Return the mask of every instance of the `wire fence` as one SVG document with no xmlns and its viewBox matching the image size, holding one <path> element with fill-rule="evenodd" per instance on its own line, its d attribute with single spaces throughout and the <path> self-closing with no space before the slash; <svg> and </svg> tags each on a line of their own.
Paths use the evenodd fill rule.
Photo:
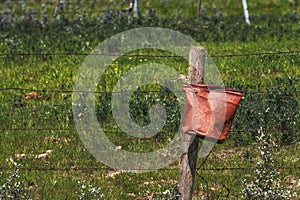
<svg viewBox="0 0 300 200">
<path fill-rule="evenodd" d="M 182 56 L 170 55 L 164 55 L 134 54 L 126 54 L 118 55 L 120 54 L 99 53 L 86 53 L 66 52 L 57 52 L 53 53 L 0 53 L 0 57 L 10 57 L 14 58 L 16 56 L 104 56 L 121 57 L 121 56 L 133 58 L 134 57 L 139 57 L 158 58 L 182 58 Z M 300 51 L 280 51 L 276 52 L 262 52 L 246 53 L 234 54 L 214 55 L 215 54 L 210 55 L 210 57 L 215 58 L 238 57 L 243 57 L 264 56 L 271 56 L 292 55 L 299 55 Z"/>
<path fill-rule="evenodd" d="M 25 131 L 70 131 L 75 132 L 79 131 L 94 132 L 100 131 L 93 129 L 88 129 L 80 130 L 75 128 L 55 127 L 5 127 L 1 126 L 0 131 L 13 131 L 15 135 L 18 132 L 22 133 Z M 90 171 L 109 170 L 109 167 L 99 167 L 101 168 L 96 167 L 90 168 L 80 167 L 72 168 L 74 167 L 67 168 L 69 167 L 63 168 L 51 167 L 47 168 L 43 167 L 24 167 L 19 170 L 24 170 L 47 171 Z M 50 93 L 48 92 L 57 93 L 63 93 L 84 92 L 93 92 L 91 91 L 84 91 L 62 90 L 36 89 L 28 88 L 0 88 L 0 93 L 4 91 L 28 91 L 43 92 Z M 250 171 L 256 169 L 252 167 L 232 167 L 210 168 L 201 167 L 201 170 L 206 171 L 220 171 L 239 170 Z M 273 131 L 282 133 L 286 132 L 290 134 L 298 134 L 300 130 L 295 130 L 285 129 L 281 130 L 277 129 Z M 275 168 L 279 170 L 298 169 L 300 168 L 300 166 L 276 166 Z M 231 133 L 241 133 L 245 132 L 252 133 L 257 133 L 257 130 L 253 129 L 248 129 L 246 130 L 231 130 Z M 114 130 L 104 129 L 103 132 L 114 134 L 127 134 L 120 130 Z M 267 94 L 267 92 L 246 92 L 245 91 L 246 95 L 261 94 Z M 6 167 L 0 167 L 0 170 L 9 170 L 12 168 Z M 179 170 L 176 168 L 167 168 L 162 170 Z M 147 92 L 162 92 L 158 90 L 156 91 L 144 91 Z M 94 92 L 97 93 L 102 93 L 106 94 L 109 92 Z M 299 93 L 300 91 L 298 90 L 295 92 Z M 137 170 L 139 169 L 134 169 Z"/>
<path fill-rule="evenodd" d="M 108 167 L 47 167 L 49 168 L 43 167 L 21 167 L 18 169 L 28 171 L 108 171 L 112 169 Z M 219 168 L 202 168 L 197 170 L 200 171 L 252 171 L 256 169 L 261 169 L 257 167 L 221 167 Z M 279 170 L 281 170 L 300 169 L 300 166 L 275 166 L 274 169 Z M 149 170 L 168 171 L 178 171 L 178 168 L 174 167 L 172 168 L 153 169 L 149 169 Z M 0 170 L 11 170 L 11 167 L 0 167 Z M 139 171 L 139 169 L 130 169 L 133 170 Z"/>
<path fill-rule="evenodd" d="M 52 53 L 0 53 L 0 58 L 6 58 L 10 57 L 14 59 L 21 56 L 29 57 L 36 56 L 95 56 L 114 56 L 114 57 L 118 56 L 134 58 L 134 57 L 138 58 L 140 57 L 153 58 L 157 59 L 164 58 L 173 59 L 182 58 L 181 56 L 173 55 L 160 55 L 138 54 L 127 54 L 123 55 L 109 54 L 78 53 L 72 52 L 54 52 Z M 121 91 L 123 92 L 115 91 L 82 91 L 66 89 L 60 89 L 38 88 L 34 88 L 12 87 L 0 87 L 0 91 L 4 92 L 5 91 L 15 91 L 28 92 L 32 91 L 40 93 L 77 93 L 75 92 L 84 93 L 106 94 L 123 93 L 132 93 L 136 91 Z M 216 58 L 223 58 L 246 57 L 270 56 L 278 56 L 293 55 L 300 56 L 300 51 L 279 51 L 275 52 L 258 52 L 250 53 L 228 54 L 214 54 L 209 57 Z M 245 95 L 268 94 L 268 91 L 250 91 L 243 89 L 244 96 Z M 139 91 L 139 93 L 157 93 L 162 92 L 159 90 L 149 90 L 145 91 Z M 297 89 L 292 91 L 296 95 L 300 94 L 300 90 Z M 182 91 L 172 91 L 175 92 L 184 92 Z M 283 130 L 277 130 L 280 131 L 285 131 Z"/>
<path fill-rule="evenodd" d="M 60 6 L 61 5 L 74 5 L 81 6 L 85 5 L 91 7 L 98 6 L 102 6 L 103 4 L 107 5 L 107 1 L 97 0 L 63 0 L 59 1 Z M 177 5 L 177 8 L 192 9 L 196 9 L 197 7 L 197 1 L 193 0 L 189 1 L 186 1 L 190 3 L 182 3 L 182 1 L 161 0 L 160 7 L 164 7 Z M 39 5 L 42 3 L 48 5 L 57 5 L 58 3 L 57 1 L 41 0 L 43 1 L 33 0 L 35 1 L 17 0 L 12 1 L 8 0 L 5 0 L 1 2 L 0 3 L 7 3 L 12 4 L 17 3 L 19 4 L 24 3 L 30 5 L 38 4 Z M 122 4 L 125 8 L 128 4 L 129 6 L 129 1 L 118 0 L 120 1 L 116 1 L 110 2 L 110 7 L 108 8 L 115 8 L 111 6 L 122 6 Z M 139 3 L 139 8 L 144 9 L 145 9 L 153 7 L 153 3 L 146 3 L 143 2 Z M 289 6 L 293 9 L 297 9 L 298 7 L 297 0 Z M 206 2 L 202 2 L 204 3 L 206 7 L 210 7 L 208 3 Z M 215 10 L 218 9 L 214 6 L 210 6 Z M 259 6 L 258 9 L 260 8 Z"/>
<path fill-rule="evenodd" d="M 0 60 L 12 60 L 20 58 L 24 58 L 41 57 L 45 58 L 53 56 L 63 57 L 72 56 L 78 57 L 83 56 L 105 56 L 129 58 L 165 59 L 183 59 L 182 56 L 172 55 L 142 54 L 135 54 L 135 53 L 120 55 L 111 53 L 93 53 L 71 52 L 26 52 L 22 53 L 18 52 L 0 53 Z M 17 125 L 8 122 L 0 126 L 0 131 L 5 134 L 12 134 L 17 136 L 31 131 L 44 132 L 58 132 L 63 135 L 63 132 L 68 132 L 75 133 L 79 131 L 96 132 L 100 130 L 86 129 L 82 130 L 74 128 L 73 124 L 69 124 L 65 127 L 47 126 L 43 124 L 39 126 L 25 126 L 21 123 Z M 65 167 L 60 167 L 54 163 L 43 165 L 33 166 L 36 164 L 26 164 L 26 167 L 19 167 L 20 170 L 28 172 L 33 171 L 42 172 L 62 172 L 66 173 L 77 172 L 82 172 L 93 173 L 94 171 L 105 172 L 111 171 L 113 169 L 107 166 L 91 167 L 73 166 L 73 164 L 66 162 Z M 66 93 L 70 94 L 78 92 L 81 93 L 91 93 L 109 95 L 116 93 L 123 93 L 125 92 L 103 91 L 77 91 L 70 89 L 65 89 L 45 88 L 39 87 L 35 88 L 25 87 L 8 87 L 0 86 L 0 95 L 4 96 L 11 95 L 8 93 L 26 93 L 30 92 L 43 93 L 64 94 Z M 206 190 L 207 196 L 209 199 L 209 190 L 208 181 L 199 173 L 204 172 L 219 174 L 217 173 L 240 172 L 252 172 L 261 168 L 255 167 L 255 163 L 249 163 L 244 167 L 214 167 L 206 166 L 205 162 L 209 155 L 206 158 L 198 160 L 201 162 L 197 170 L 197 175 L 206 185 Z M 218 59 L 229 58 L 276 57 L 276 56 L 283 57 L 294 56 L 299 57 L 300 51 L 296 50 L 294 51 L 283 51 L 261 52 L 234 53 L 224 54 L 213 54 L 209 57 Z M 279 171 L 283 174 L 287 174 L 292 169 L 297 175 L 300 170 L 299 162 L 285 161 L 274 166 L 275 170 Z M 61 1 L 63 5 L 92 5 L 97 6 L 103 2 L 94 0 L 82 1 Z M 273 132 L 299 136 L 299 130 L 295 129 L 278 129 L 274 128 Z M 243 89 L 245 98 L 260 94 L 264 95 L 268 95 L 270 91 L 256 91 Z M 233 134 L 239 134 L 248 133 L 253 134 L 257 133 L 257 129 L 234 129 L 229 132 Z M 170 171 L 178 172 L 178 168 L 175 164 L 162 169 L 154 169 L 152 170 L 165 172 Z M 125 135 L 128 133 L 119 130 L 103 128 L 103 132 L 113 134 L 120 134 Z M 10 109 L 2 109 L 0 118 L 5 119 L 5 115 L 10 115 L 17 111 Z M 230 190 L 225 182 L 222 182 L 222 192 L 227 193 L 222 196 L 229 196 Z M 187 9 L 196 10 L 195 6 L 180 5 L 180 9 Z M 0 166 L 0 171 L 11 171 L 12 167 L 6 166 Z M 160 90 L 149 90 L 147 91 L 139 91 L 139 93 L 160 93 Z M 41 1 L 47 4 L 52 4 L 54 9 L 57 2 L 53 1 Z M 300 95 L 300 90 L 296 88 L 293 92 L 295 96 Z M 299 150 L 298 146 L 292 150 L 296 156 Z M 151 5 L 145 7 L 141 4 L 140 9 L 147 9 L 152 8 Z M 72 13 L 67 8 L 63 11 L 65 14 Z M 29 114 L 25 114 L 22 121 L 26 121 Z M 46 119 L 56 124 L 56 119 Z M 13 2 L 19 3 L 26 2 L 22 0 L 17 0 Z M 215 155 L 219 153 L 213 150 L 210 155 Z M 54 103 L 57 102 L 55 98 L 48 100 Z M 253 150 L 253 145 L 249 145 L 249 149 Z M 172 1 L 165 1 L 165 6 Z M 126 91 L 126 93 L 132 93 L 136 91 Z M 27 4 L 34 4 L 34 0 Z M 104 9 L 98 12 L 106 12 Z M 136 142 L 135 137 L 131 141 Z M 296 140 L 292 143 L 294 144 L 299 141 Z M 131 170 L 139 171 L 139 169 L 133 169 Z M 175 92 L 184 92 L 182 91 L 172 91 Z M 5 108 L 6 104 L 1 107 Z M 119 183 L 125 185 L 126 183 Z M 227 148 L 233 148 L 231 146 Z M 276 155 L 280 157 L 282 155 Z"/>
<path fill-rule="evenodd" d="M 50 130 L 57 131 L 79 131 L 96 132 L 100 132 L 99 130 L 93 129 L 85 129 L 67 128 L 55 128 L 53 127 L 49 128 L 41 127 L 37 127 L 29 128 L 21 127 L 19 128 L 0 128 L 1 131 L 52 131 Z M 233 133 L 250 132 L 255 133 L 258 131 L 256 130 L 234 130 L 230 131 Z M 298 130 L 290 130 L 286 129 L 288 130 L 273 130 L 276 132 L 285 132 L 294 133 L 298 133 Z M 106 132 L 118 134 L 120 133 L 127 134 L 122 131 L 118 131 L 106 130 L 105 129 L 102 131 Z M 137 133 L 139 133 L 138 131 Z M 140 133 L 142 133 L 141 131 Z"/>
<path fill-rule="evenodd" d="M 71 90 L 47 89 L 42 89 L 24 88 L 12 87 L 9 87 L 5 88 L 0 88 L 0 91 L 24 91 L 28 92 L 31 91 L 45 93 L 87 93 L 104 94 L 108 94 L 127 93 L 132 93 L 136 91 L 113 91 L 109 92 L 105 91 L 97 91 L 79 90 Z M 243 93 L 244 95 L 259 94 L 268 94 L 268 92 L 266 91 L 250 91 L 244 90 Z M 149 90 L 145 91 L 139 91 L 139 93 L 159 93 L 162 91 L 158 90 Z M 178 91 L 174 90 L 172 91 L 175 92 L 185 92 L 182 90 Z M 300 91 L 300 90 L 296 90 L 292 92 L 299 93 Z"/>
<path fill-rule="evenodd" d="M 205 190 L 208 198 L 211 193 L 209 187 L 211 183 L 202 173 L 214 173 L 219 174 L 232 172 L 236 173 L 241 172 L 250 173 L 261 168 L 255 166 L 255 162 L 242 167 L 222 167 L 213 167 L 205 165 L 209 155 L 205 158 L 199 160 L 200 164 L 196 172 L 200 182 L 207 186 Z M 0 53 L 0 58 L 16 58 L 22 56 L 26 57 L 43 56 L 86 56 L 90 55 L 95 56 L 101 55 L 102 56 L 114 56 L 134 57 L 138 58 L 143 57 L 157 59 L 181 59 L 181 56 L 171 55 L 158 55 L 136 54 L 117 55 L 111 54 L 93 54 L 85 53 L 63 52 L 57 53 Z M 55 166 L 55 163 L 51 163 L 54 165 L 40 166 L 32 166 L 20 167 L 19 170 L 27 172 L 35 171 L 43 173 L 50 172 L 57 172 L 70 173 L 74 172 L 85 173 L 91 173 L 98 172 L 105 173 L 112 170 L 112 168 L 101 165 L 96 165 L 100 167 L 90 167 L 74 166 L 71 164 L 67 163 L 65 167 Z M 108 95 L 115 93 L 121 93 L 123 92 L 91 91 L 75 91 L 71 89 L 61 89 L 39 88 L 17 87 L 2 87 L 0 89 L 0 94 L 7 95 L 6 92 L 20 92 L 25 93 L 29 92 L 61 94 L 66 93 L 71 94 L 76 92 L 83 93 L 91 93 Z M 64 127 L 26 127 L 20 127 L 5 125 L 0 126 L 0 131 L 7 132 L 13 132 L 13 134 L 18 134 L 30 131 L 64 131 L 68 132 L 87 131 L 97 132 L 98 130 L 91 129 L 79 130 L 72 126 L 68 128 Z M 293 55 L 300 56 L 300 51 L 282 51 L 280 52 L 262 52 L 248 53 L 215 55 L 211 55 L 212 58 L 228 58 L 270 56 L 284 56 Z M 299 171 L 300 169 L 298 162 L 294 163 L 286 161 L 286 164 L 278 164 L 273 167 L 275 170 L 279 171 L 283 174 L 287 174 L 290 171 Z M 269 91 L 251 91 L 243 90 L 245 98 L 255 95 L 268 95 Z M 286 133 L 290 135 L 298 135 L 300 130 L 282 129 L 275 129 L 274 132 L 281 133 Z M 219 196 L 223 195 L 224 197 L 228 197 L 231 192 L 224 180 L 222 183 L 222 188 Z M 179 170 L 177 165 L 172 165 L 162 169 L 152 169 L 161 172 L 176 172 Z M 249 133 L 257 133 L 256 129 L 238 130 L 237 129 L 229 131 L 234 134 Z M 114 134 L 122 134 L 126 135 L 126 133 L 120 130 L 111 130 L 103 128 L 103 132 Z M 0 171 L 10 171 L 13 169 L 8 166 L 0 166 Z M 147 91 L 139 91 L 142 93 L 160 93 L 160 90 L 149 90 Z M 297 96 L 300 92 L 299 89 L 293 91 Z M 213 150 L 210 155 L 214 155 L 218 153 Z M 294 151 L 295 154 L 299 153 L 297 148 Z M 131 93 L 136 91 L 126 91 L 126 93 Z M 131 169 L 134 171 L 138 171 L 141 169 Z M 121 184 L 126 186 L 126 183 L 119 183 Z M 53 103 L 56 99 L 51 99 Z M 184 91 L 176 91 L 180 93 Z M 254 147 L 251 145 L 250 149 Z"/>
</svg>

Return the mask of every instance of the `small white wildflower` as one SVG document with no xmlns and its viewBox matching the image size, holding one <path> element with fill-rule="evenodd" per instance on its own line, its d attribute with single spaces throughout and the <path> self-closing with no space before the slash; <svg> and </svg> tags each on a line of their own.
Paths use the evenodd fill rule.
<svg viewBox="0 0 300 200">
<path fill-rule="evenodd" d="M 169 190 L 165 190 L 167 191 L 161 192 L 165 195 L 166 195 L 169 194 L 167 195 L 171 194 Z"/>
</svg>

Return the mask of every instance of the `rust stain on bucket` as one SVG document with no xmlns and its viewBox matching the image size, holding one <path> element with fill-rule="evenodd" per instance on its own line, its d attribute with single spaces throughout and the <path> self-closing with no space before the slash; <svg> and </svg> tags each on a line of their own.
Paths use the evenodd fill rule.
<svg viewBox="0 0 300 200">
<path fill-rule="evenodd" d="M 182 124 L 183 133 L 188 134 L 194 134 L 214 140 L 218 140 L 219 143 L 225 140 L 230 129 L 238 106 L 242 97 L 243 93 L 242 91 L 235 90 L 218 86 L 203 84 L 192 85 L 190 84 L 183 84 L 183 88 L 186 93 L 186 99 L 184 109 L 183 123 Z"/>
</svg>

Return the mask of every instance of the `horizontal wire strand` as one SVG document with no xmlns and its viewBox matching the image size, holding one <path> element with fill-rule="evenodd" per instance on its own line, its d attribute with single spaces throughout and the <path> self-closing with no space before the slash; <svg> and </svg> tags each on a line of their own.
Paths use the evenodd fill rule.
<svg viewBox="0 0 300 200">
<path fill-rule="evenodd" d="M 22 127 L 20 128 L 0 128 L 1 131 L 77 131 L 96 132 L 101 132 L 117 134 L 127 134 L 123 131 L 121 131 L 105 130 L 105 129 L 100 131 L 95 129 L 85 129 L 67 128 L 48 128 L 40 127 L 26 128 Z M 286 132 L 297 133 L 300 131 L 298 130 L 293 130 L 283 129 L 281 130 L 271 130 L 269 131 L 276 132 Z M 232 130 L 229 132 L 234 133 L 251 132 L 253 133 L 258 131 L 256 130 Z M 136 132 L 134 133 L 139 133 L 143 134 L 143 132 Z M 141 139 L 143 139 L 142 137 Z M 175 132 L 174 133 L 175 135 Z"/>
<path fill-rule="evenodd" d="M 18 169 L 28 171 L 109 171 L 114 170 L 114 169 L 107 167 L 89 167 L 91 168 L 83 167 L 59 167 L 61 168 L 53 167 L 46 168 L 44 167 L 21 167 Z M 221 167 L 217 168 L 202 168 L 197 170 L 204 171 L 251 171 L 256 169 L 260 169 L 262 168 L 254 167 Z M 284 170 L 295 169 L 300 169 L 300 166 L 275 166 L 274 169 L 280 169 Z M 164 168 L 162 169 L 146 169 L 149 170 L 167 171 L 171 171 L 178 170 L 178 168 Z M 0 167 L 0 170 L 10 170 L 13 168 L 9 167 Z M 132 171 L 145 171 L 145 169 L 129 169 Z M 126 172 L 126 170 L 123 171 Z"/>
<path fill-rule="evenodd" d="M 157 55 L 137 54 L 124 54 L 124 55 L 104 53 L 85 53 L 65 52 L 60 52 L 56 53 L 0 53 L 0 57 L 22 56 L 107 56 L 118 57 L 122 56 L 127 57 L 140 57 L 159 58 L 183 58 L 182 56 L 172 55 Z M 251 57 L 277 55 L 296 55 L 300 54 L 300 51 L 283 51 L 281 52 L 258 52 L 252 53 L 232 54 L 227 54 L 221 55 L 223 54 L 215 55 L 211 55 L 209 56 L 215 58 L 236 57 Z"/>
<path fill-rule="evenodd" d="M 184 93 L 184 90 L 170 90 L 172 91 L 156 90 L 138 91 L 139 90 L 133 91 L 113 91 L 109 92 L 105 91 L 99 91 L 79 90 L 71 90 L 47 89 L 37 89 L 31 88 L 11 87 L 6 87 L 4 88 L 0 88 L 0 91 L 32 91 L 44 93 L 88 93 L 102 94 L 127 93 L 158 93 L 169 92 L 180 92 Z M 265 94 L 272 94 L 271 92 L 265 91 L 252 91 L 242 90 L 244 96 L 245 95 Z M 295 91 L 291 91 L 291 92 L 300 93 L 300 90 L 293 90 Z"/>
</svg>

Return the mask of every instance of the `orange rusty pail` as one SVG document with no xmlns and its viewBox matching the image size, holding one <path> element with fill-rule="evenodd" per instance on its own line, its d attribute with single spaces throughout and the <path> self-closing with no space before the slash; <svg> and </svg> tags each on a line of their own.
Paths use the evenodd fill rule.
<svg viewBox="0 0 300 200">
<path fill-rule="evenodd" d="M 184 109 L 183 123 L 182 124 L 183 133 L 190 134 L 195 134 L 206 138 L 215 141 L 221 142 L 226 139 L 228 133 L 233 122 L 234 116 L 243 94 L 244 92 L 218 86 L 202 84 L 192 85 L 183 83 L 183 88 L 186 93 L 186 99 Z"/>
</svg>

